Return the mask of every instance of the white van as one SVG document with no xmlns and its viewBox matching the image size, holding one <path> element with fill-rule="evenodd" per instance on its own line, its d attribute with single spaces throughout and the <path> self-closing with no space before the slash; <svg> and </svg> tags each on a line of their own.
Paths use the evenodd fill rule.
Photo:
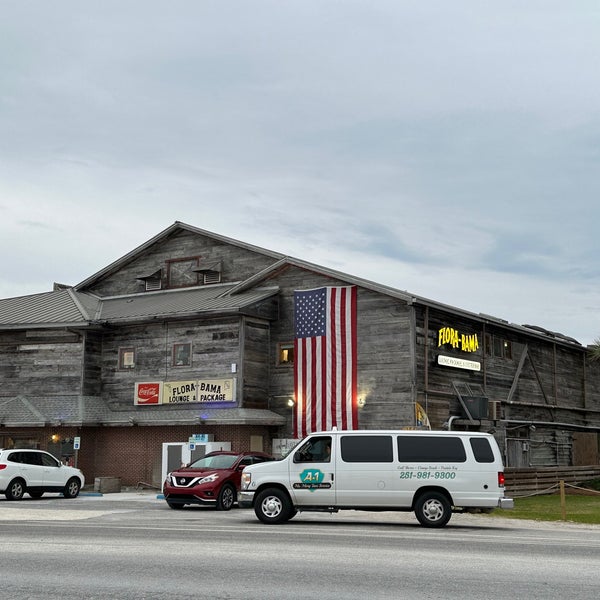
<svg viewBox="0 0 600 600">
<path fill-rule="evenodd" d="M 290 519 L 299 511 L 316 511 L 335 512 L 346 509 L 359 510 L 413 511 L 421 524 L 426 527 L 444 527 L 454 512 L 488 512 L 495 508 L 513 508 L 513 500 L 504 497 L 504 472 L 499 448 L 492 435 L 484 433 L 449 431 L 384 431 L 355 430 L 313 433 L 300 442 L 284 459 L 246 467 L 243 471 L 239 505 L 246 508 L 253 507 L 259 520 L 268 524 L 282 523 Z"/>
</svg>

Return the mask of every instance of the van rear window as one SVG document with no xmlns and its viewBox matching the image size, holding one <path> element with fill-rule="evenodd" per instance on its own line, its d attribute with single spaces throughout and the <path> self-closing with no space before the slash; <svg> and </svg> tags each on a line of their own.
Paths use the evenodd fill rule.
<svg viewBox="0 0 600 600">
<path fill-rule="evenodd" d="M 341 457 L 344 462 L 356 463 L 373 462 L 380 462 L 389 463 L 393 462 L 393 445 L 391 436 L 352 435 L 352 436 L 341 436 Z"/>
<path fill-rule="evenodd" d="M 486 438 L 470 438 L 470 442 L 476 462 L 483 463 L 494 463 L 494 457 L 493 452 L 488 439 Z"/>
<path fill-rule="evenodd" d="M 410 436 L 405 436 L 399 435 L 397 439 L 399 462 L 466 462 L 466 453 L 461 439 L 457 437 Z"/>
</svg>

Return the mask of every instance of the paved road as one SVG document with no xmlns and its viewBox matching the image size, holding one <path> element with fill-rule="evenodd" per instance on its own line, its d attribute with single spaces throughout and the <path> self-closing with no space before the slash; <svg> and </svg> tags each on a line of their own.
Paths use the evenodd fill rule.
<svg viewBox="0 0 600 600">
<path fill-rule="evenodd" d="M 0 500 L 0 598 L 112 598 L 145 599 L 164 598 L 261 599 L 332 598 L 406 599 L 558 598 L 597 599 L 600 587 L 600 527 L 563 523 L 549 524 L 467 515 L 454 515 L 447 528 L 430 531 L 419 526 L 411 513 L 380 513 L 346 512 L 335 515 L 302 513 L 284 526 L 265 526 L 257 521 L 252 511 L 236 509 L 224 514 L 200 507 L 174 512 L 153 492 L 85 496 L 72 500 L 51 497 L 14 503 Z"/>
</svg>

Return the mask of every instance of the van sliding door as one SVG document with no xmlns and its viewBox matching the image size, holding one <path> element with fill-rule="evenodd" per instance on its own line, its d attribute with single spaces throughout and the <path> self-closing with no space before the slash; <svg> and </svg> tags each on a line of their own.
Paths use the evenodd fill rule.
<svg viewBox="0 0 600 600">
<path fill-rule="evenodd" d="M 393 443 L 391 435 L 340 435 L 340 458 L 337 471 L 337 506 L 374 507 L 393 506 L 397 504 L 394 492 L 397 485 L 395 481 L 396 474 L 393 465 Z"/>
</svg>

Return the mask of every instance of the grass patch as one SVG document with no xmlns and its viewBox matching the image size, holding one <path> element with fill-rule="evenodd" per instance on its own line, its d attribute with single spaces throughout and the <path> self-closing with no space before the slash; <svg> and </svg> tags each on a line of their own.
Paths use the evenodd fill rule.
<svg viewBox="0 0 600 600">
<path fill-rule="evenodd" d="M 559 494 L 514 498 L 515 507 L 511 510 L 493 510 L 492 516 L 543 521 L 562 521 L 561 499 Z M 591 524 L 600 524 L 600 494 L 592 495 L 576 495 L 566 494 L 566 520 L 571 522 Z"/>
</svg>

